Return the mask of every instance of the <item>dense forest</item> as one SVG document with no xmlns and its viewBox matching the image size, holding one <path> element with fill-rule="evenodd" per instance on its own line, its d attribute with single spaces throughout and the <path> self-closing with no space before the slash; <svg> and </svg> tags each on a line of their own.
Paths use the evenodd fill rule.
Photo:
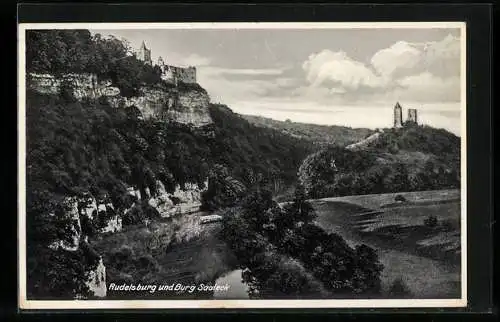
<svg viewBox="0 0 500 322">
<path fill-rule="evenodd" d="M 48 225 L 44 217 L 54 209 L 64 196 L 79 196 L 89 192 L 96 196 L 110 198 L 117 209 L 122 210 L 130 206 L 131 201 L 126 193 L 127 187 L 132 186 L 144 191 L 147 187 L 154 195 L 156 179 L 162 181 L 168 191 L 172 192 L 176 185 L 182 186 L 187 182 L 201 183 L 221 166 L 229 170 L 228 174 L 248 187 L 264 178 L 290 183 L 294 180 L 296 170 L 302 159 L 310 152 L 307 145 L 302 142 L 271 130 L 254 127 L 230 111 L 217 106 L 211 106 L 211 114 L 214 121 L 213 126 L 203 129 L 193 129 L 188 126 L 177 124 L 168 124 L 138 119 L 134 108 L 117 110 L 102 102 L 86 103 L 66 100 L 62 97 L 41 95 L 30 91 L 27 97 L 27 189 L 27 213 L 30 227 L 43 227 L 43 231 L 30 231 L 29 238 L 43 238 L 46 242 L 29 243 L 37 246 L 46 244 L 62 233 Z"/>
</svg>

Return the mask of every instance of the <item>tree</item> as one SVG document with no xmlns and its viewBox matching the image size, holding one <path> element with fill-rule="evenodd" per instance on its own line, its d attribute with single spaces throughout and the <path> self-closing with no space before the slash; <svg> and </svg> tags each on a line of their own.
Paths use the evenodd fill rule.
<svg viewBox="0 0 500 322">
<path fill-rule="evenodd" d="M 316 214 L 312 206 L 306 199 L 306 195 L 305 190 L 303 186 L 299 184 L 296 188 L 293 203 L 285 207 L 288 219 L 295 225 L 299 225 L 299 226 L 311 223 L 316 217 Z"/>
</svg>

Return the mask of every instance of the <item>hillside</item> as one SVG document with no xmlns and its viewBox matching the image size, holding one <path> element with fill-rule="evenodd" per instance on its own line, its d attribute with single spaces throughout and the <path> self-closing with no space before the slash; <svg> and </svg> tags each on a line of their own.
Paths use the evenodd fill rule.
<svg viewBox="0 0 500 322">
<path fill-rule="evenodd" d="M 102 233 L 117 232 L 127 225 L 143 224 L 151 219 L 207 204 L 212 208 L 231 201 L 234 195 L 222 200 L 212 191 L 218 191 L 217 182 L 242 189 L 258 184 L 272 184 L 276 191 L 296 182 L 296 170 L 302 160 L 313 150 L 307 141 L 288 136 L 278 131 L 253 125 L 224 106 L 210 104 L 208 94 L 197 84 L 179 84 L 175 87 L 162 82 L 156 69 L 126 54 L 126 46 L 116 39 L 104 39 L 87 31 L 57 30 L 53 31 L 33 31 L 28 34 L 27 73 L 36 77 L 27 82 L 26 103 L 27 145 L 26 194 L 28 294 L 29 298 L 54 298 L 83 296 L 105 292 L 106 283 L 89 283 L 89 279 L 103 271 L 103 262 L 86 240 Z M 223 180 L 218 180 L 217 175 L 224 175 Z"/>
<path fill-rule="evenodd" d="M 300 181 L 304 184 L 311 198 L 377 193 L 459 188 L 460 184 L 460 138 L 442 129 L 437 129 L 427 126 L 408 125 L 401 129 L 386 129 L 362 145 L 358 145 L 354 148 L 344 149 L 340 147 L 330 147 L 312 154 L 305 159 L 299 170 Z"/>
<path fill-rule="evenodd" d="M 280 121 L 268 118 L 258 116 L 246 115 L 241 116 L 251 123 L 258 126 L 274 129 L 297 138 L 304 139 L 320 146 L 332 145 L 343 146 L 359 141 L 371 134 L 373 130 L 362 128 L 354 128 L 339 126 L 330 126 L 295 122 L 289 121 Z"/>
</svg>

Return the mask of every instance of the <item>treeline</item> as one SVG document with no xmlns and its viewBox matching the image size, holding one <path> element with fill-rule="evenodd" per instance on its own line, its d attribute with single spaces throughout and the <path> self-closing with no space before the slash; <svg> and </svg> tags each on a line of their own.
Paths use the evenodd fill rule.
<svg viewBox="0 0 500 322">
<path fill-rule="evenodd" d="M 123 41 L 111 36 L 103 37 L 99 34 L 92 35 L 89 30 L 31 30 L 26 32 L 26 72 L 47 73 L 55 75 L 70 73 L 93 73 L 104 79 L 111 79 L 114 85 L 120 89 L 122 96 L 130 97 L 136 95 L 141 85 L 148 85 L 161 84 L 161 72 L 158 66 L 150 66 L 139 60 L 131 54 L 132 49 Z"/>
<path fill-rule="evenodd" d="M 367 136 L 372 134 L 372 130 L 364 128 L 354 128 L 332 125 L 332 126 L 313 124 L 294 122 L 289 120 L 281 121 L 263 117 L 250 115 L 244 115 L 243 117 L 253 124 L 264 127 L 275 129 L 283 133 L 309 141 L 313 144 L 320 146 L 327 146 L 331 145 L 344 146 L 361 140 Z"/>
<path fill-rule="evenodd" d="M 293 202 L 281 208 L 272 198 L 272 194 L 265 188 L 255 189 L 235 208 L 225 214 L 223 220 L 222 235 L 239 260 L 244 272 L 244 280 L 250 287 L 251 295 L 261 298 L 288 298 L 292 297 L 303 298 L 334 297 L 361 294 L 368 296 L 376 296 L 380 291 L 380 275 L 383 268 L 375 251 L 366 245 L 359 245 L 354 248 L 350 247 L 341 236 L 334 233 L 328 233 L 314 224 L 315 213 L 311 205 L 306 201 L 303 189 L 299 185 Z"/>
</svg>

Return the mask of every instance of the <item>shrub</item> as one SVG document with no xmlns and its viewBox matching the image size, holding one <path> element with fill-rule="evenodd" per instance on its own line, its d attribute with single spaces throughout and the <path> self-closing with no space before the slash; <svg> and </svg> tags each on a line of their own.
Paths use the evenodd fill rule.
<svg viewBox="0 0 500 322">
<path fill-rule="evenodd" d="M 174 205 L 175 205 L 179 204 L 181 200 L 180 199 L 180 198 L 173 196 L 170 197 L 170 198 Z"/>
<path fill-rule="evenodd" d="M 436 216 L 432 215 L 431 215 L 424 219 L 424 225 L 427 227 L 431 228 L 435 228 L 438 224 L 438 220 Z"/>
<path fill-rule="evenodd" d="M 402 195 L 398 195 L 395 197 L 395 201 L 398 202 L 405 202 L 408 200 Z"/>
</svg>

